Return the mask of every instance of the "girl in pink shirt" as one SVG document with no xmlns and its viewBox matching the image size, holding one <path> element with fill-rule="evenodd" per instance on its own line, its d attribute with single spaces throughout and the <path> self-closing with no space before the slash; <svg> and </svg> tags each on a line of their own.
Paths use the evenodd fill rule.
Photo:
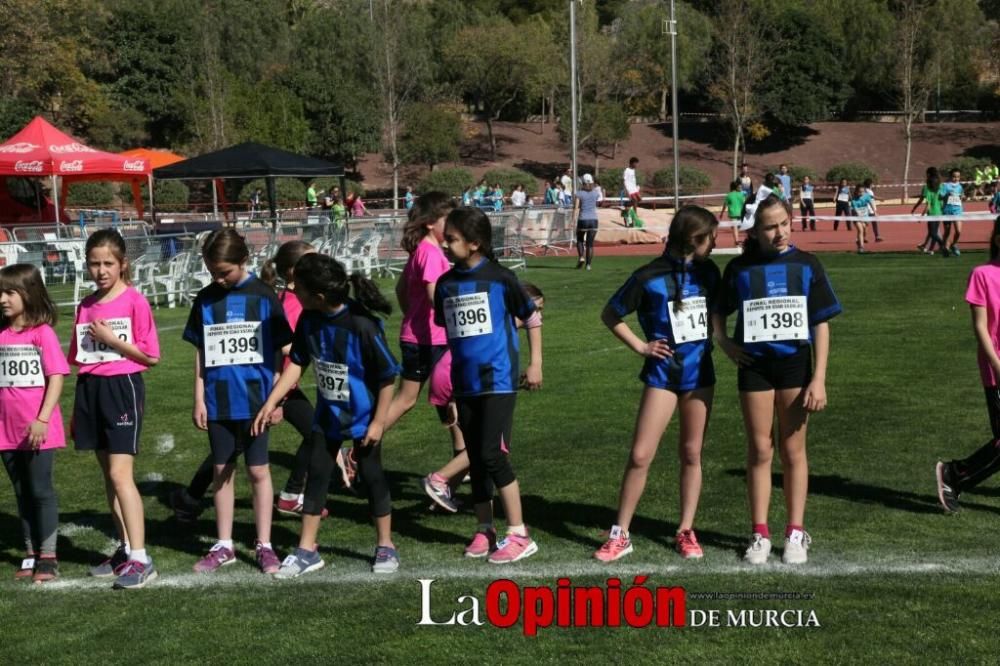
<svg viewBox="0 0 1000 666">
<path fill-rule="evenodd" d="M 115 589 L 138 589 L 158 576 L 145 548 L 143 502 L 133 478 L 134 458 L 137 454 L 144 410 L 144 385 L 142 373 L 159 361 L 160 353 L 156 329 L 149 303 L 131 285 L 125 242 L 117 230 L 105 229 L 96 232 L 88 238 L 85 248 L 88 273 L 97 286 L 95 293 L 83 299 L 78 308 L 68 355 L 69 362 L 79 367 L 71 428 L 77 450 L 94 450 L 104 475 L 106 495 L 120 543 L 111 557 L 90 571 L 94 577 L 115 577 Z"/>
<path fill-rule="evenodd" d="M 37 267 L 25 264 L 16 264 L 0 269 L 0 457 L 13 485 L 26 548 L 26 556 L 15 576 L 16 580 L 32 578 L 35 583 L 43 583 L 58 577 L 56 550 L 58 516 L 58 500 L 53 485 L 54 450 L 65 447 L 65 437 L 58 401 L 69 369 L 52 326 L 56 323 L 56 312 Z"/>
<path fill-rule="evenodd" d="M 403 230 L 402 248 L 410 255 L 395 290 L 403 315 L 400 336 L 402 367 L 400 386 L 391 403 L 385 427 L 386 431 L 415 405 L 424 384 L 431 381 L 430 396 L 433 404 L 435 395 L 441 392 L 436 385 L 440 380 L 436 369 L 447 352 L 447 337 L 443 328 L 434 322 L 433 303 L 435 287 L 439 278 L 451 268 L 442 248 L 445 218 L 455 205 L 450 197 L 443 192 L 429 192 L 416 199 Z M 451 494 L 455 485 L 449 486 L 448 479 L 432 473 L 423 480 L 424 489 L 438 505 L 450 512 L 458 511 Z M 445 405 L 436 404 L 440 420 L 450 430 L 455 457 L 464 454 L 465 444 L 455 416 Z"/>
<path fill-rule="evenodd" d="M 985 395 L 993 438 L 965 459 L 946 462 L 939 461 L 936 465 L 936 477 L 939 501 L 946 512 L 955 512 L 959 510 L 958 499 L 961 493 L 974 487 L 1000 470 L 1000 216 L 994 222 L 990 246 L 990 262 L 976 267 L 971 273 L 965 298 L 971 309 L 973 329 L 978 345 L 978 362 Z"/>
</svg>

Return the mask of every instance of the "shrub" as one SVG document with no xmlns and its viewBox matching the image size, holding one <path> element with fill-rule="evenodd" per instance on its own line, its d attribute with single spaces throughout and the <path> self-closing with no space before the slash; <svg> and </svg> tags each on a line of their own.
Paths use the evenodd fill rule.
<svg viewBox="0 0 1000 666">
<path fill-rule="evenodd" d="M 154 181 L 154 203 L 158 211 L 165 212 L 179 212 L 187 209 L 190 197 L 190 189 L 180 181 L 172 180 Z M 118 195 L 123 202 L 132 202 L 132 195 L 131 184 L 124 183 L 119 186 Z M 148 187 L 146 183 L 141 183 L 140 190 L 144 205 L 148 205 Z"/>
<path fill-rule="evenodd" d="M 108 182 L 87 181 L 73 183 L 69 185 L 66 204 L 71 206 L 86 207 L 107 207 L 113 205 L 115 200 L 113 183 Z"/>
<path fill-rule="evenodd" d="M 703 192 L 711 186 L 711 179 L 706 173 L 694 167 L 681 165 L 679 177 L 680 194 L 685 195 L 698 194 Z M 658 190 L 665 190 L 672 193 L 674 176 L 673 167 L 668 167 L 655 172 L 652 179 L 652 186 Z"/>
<path fill-rule="evenodd" d="M 506 168 L 502 169 L 493 169 L 486 172 L 483 176 L 491 188 L 498 181 L 505 194 L 509 194 L 517 184 L 523 185 L 526 195 L 532 195 L 538 192 L 539 186 L 537 179 L 531 174 L 525 171 L 514 168 Z"/>
<path fill-rule="evenodd" d="M 867 179 L 871 179 L 874 183 L 878 183 L 878 176 L 870 167 L 864 164 L 855 162 L 849 162 L 835 165 L 828 170 L 825 177 L 828 183 L 836 183 L 845 178 L 850 183 L 860 183 Z"/>
<path fill-rule="evenodd" d="M 474 184 L 474 177 L 468 169 L 457 167 L 440 169 L 430 173 L 421 181 L 418 187 L 418 192 L 440 191 L 453 196 L 459 196 L 467 188 Z"/>
<path fill-rule="evenodd" d="M 963 180 L 973 180 L 975 169 L 989 164 L 989 158 L 957 157 L 947 161 L 939 169 L 942 180 L 947 180 L 950 172 L 953 168 L 959 169 L 962 173 Z"/>
</svg>

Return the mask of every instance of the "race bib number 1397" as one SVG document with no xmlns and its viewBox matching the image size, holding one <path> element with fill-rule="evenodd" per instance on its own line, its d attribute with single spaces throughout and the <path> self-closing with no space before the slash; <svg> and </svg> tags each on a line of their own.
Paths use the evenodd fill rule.
<svg viewBox="0 0 1000 666">
<path fill-rule="evenodd" d="M 796 340 L 808 340 L 809 332 L 806 296 L 779 296 L 745 301 L 743 307 L 744 342 L 766 342 Z"/>
</svg>

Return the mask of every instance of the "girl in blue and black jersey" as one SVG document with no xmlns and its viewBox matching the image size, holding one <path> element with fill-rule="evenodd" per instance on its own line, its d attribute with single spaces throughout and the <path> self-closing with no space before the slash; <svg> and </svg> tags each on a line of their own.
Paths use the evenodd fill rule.
<svg viewBox="0 0 1000 666">
<path fill-rule="evenodd" d="M 302 515 L 302 530 L 298 547 L 282 564 L 278 577 L 293 577 L 321 568 L 324 564 L 316 546 L 318 530 L 335 459 L 345 441 L 353 440 L 359 479 L 366 488 L 377 540 L 372 567 L 374 573 L 392 573 L 398 570 L 400 560 L 391 536 L 391 497 L 381 462 L 381 441 L 399 368 L 386 343 L 382 323 L 372 312 L 390 313 L 392 308 L 373 283 L 357 273 L 349 277 L 341 264 L 327 255 L 306 254 L 295 264 L 296 294 L 305 309 L 296 328 L 287 367 L 254 420 L 254 433 L 264 432 L 273 413 L 310 364 L 314 369 L 317 391 L 310 459 Z"/>
<path fill-rule="evenodd" d="M 600 561 L 611 562 L 632 552 L 629 527 L 644 489 L 649 468 L 675 409 L 679 409 L 681 422 L 679 448 L 681 517 L 675 540 L 676 550 L 686 559 L 702 558 L 702 550 L 692 529 L 701 489 L 701 452 L 714 392 L 715 374 L 711 356 L 709 318 L 720 281 L 719 269 L 708 257 L 714 246 L 719 221 L 706 208 L 687 206 L 680 209 L 672 220 L 664 254 L 636 271 L 610 299 L 601 318 L 616 337 L 646 360 L 639 376 L 645 385 L 633 436 L 631 452 L 621 485 L 617 518 L 606 543 L 593 556 Z M 622 319 L 636 311 L 644 338 L 638 337 Z"/>
<path fill-rule="evenodd" d="M 464 552 L 467 557 L 488 557 L 490 562 L 499 564 L 517 561 L 536 553 L 539 547 L 528 535 L 523 519 L 519 486 L 509 460 L 513 415 L 517 389 L 522 382 L 528 389 L 540 388 L 542 380 L 541 326 L 527 327 L 531 361 L 522 380 L 519 370 L 519 344 L 515 318 L 528 322 L 535 313 L 535 306 L 512 272 L 494 260 L 492 249 L 492 232 L 489 220 L 480 210 L 462 207 L 452 211 L 446 219 L 445 242 L 455 262 L 455 267 L 439 279 L 434 296 L 435 322 L 445 327 L 452 358 L 452 383 L 460 427 L 465 437 L 478 530 Z M 497 544 L 493 520 L 492 500 L 494 489 L 498 490 L 508 523 L 506 539 Z"/>
<path fill-rule="evenodd" d="M 772 548 L 767 521 L 771 490 L 772 434 L 775 412 L 778 420 L 780 453 L 788 518 L 782 561 L 789 564 L 806 563 L 810 539 L 803 529 L 808 480 L 806 437 L 808 414 L 822 410 L 826 405 L 825 381 L 830 340 L 828 321 L 842 310 L 818 258 L 791 245 L 792 219 L 790 207 L 775 197 L 769 197 L 757 208 L 744 253 L 727 264 L 712 318 L 714 335 L 720 347 L 738 366 L 738 385 L 748 440 L 748 487 L 753 533 L 744 559 L 751 564 L 765 564 Z M 736 311 L 735 334 L 728 336 L 726 318 Z"/>
<path fill-rule="evenodd" d="M 247 270 L 249 251 L 243 238 L 230 228 L 211 232 L 205 241 L 202 255 L 214 282 L 198 292 L 182 337 L 197 348 L 195 374 L 193 422 L 198 429 L 207 430 L 214 464 L 214 498 L 218 541 L 194 567 L 196 572 L 209 573 L 236 561 L 232 537 L 234 506 L 234 475 L 238 456 L 243 453 L 252 487 L 257 539 L 255 551 L 257 565 L 264 574 L 277 573 L 280 563 L 270 542 L 273 490 L 269 464 L 267 433 L 251 434 L 251 424 L 281 370 L 282 351 L 291 343 L 291 331 L 282 307 L 273 289 Z"/>
</svg>

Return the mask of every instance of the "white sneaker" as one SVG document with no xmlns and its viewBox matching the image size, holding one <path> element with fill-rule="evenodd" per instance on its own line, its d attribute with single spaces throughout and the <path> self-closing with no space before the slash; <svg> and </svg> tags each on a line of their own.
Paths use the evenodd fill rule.
<svg viewBox="0 0 1000 666">
<path fill-rule="evenodd" d="M 803 564 L 807 562 L 808 557 L 807 552 L 811 542 L 811 538 L 805 531 L 794 529 L 790 535 L 786 537 L 782 560 L 786 564 Z"/>
<path fill-rule="evenodd" d="M 750 564 L 757 565 L 761 565 L 766 564 L 772 548 L 771 540 L 755 532 L 751 536 L 750 543 L 744 555 L 744 561 Z"/>
</svg>

